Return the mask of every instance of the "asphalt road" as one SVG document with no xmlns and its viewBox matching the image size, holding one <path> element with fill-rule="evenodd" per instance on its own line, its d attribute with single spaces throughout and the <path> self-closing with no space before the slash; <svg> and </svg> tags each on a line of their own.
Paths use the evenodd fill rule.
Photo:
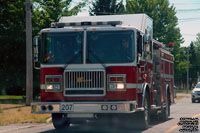
<svg viewBox="0 0 200 133">
<path fill-rule="evenodd" d="M 59 131 L 55 130 L 52 124 L 39 124 L 35 123 L 25 124 L 17 124 L 6 126 L 1 126 L 0 129 L 0 133 L 6 133 L 10 132 L 15 133 L 36 133 L 34 132 L 51 133 L 63 132 L 74 133 L 133 133 L 137 132 L 152 133 L 165 133 L 169 132 L 172 133 L 176 133 L 180 132 L 183 127 L 184 126 L 179 126 L 176 124 L 180 122 L 184 123 L 185 122 L 187 117 L 187 121 L 198 121 L 197 118 L 199 118 L 200 120 L 200 103 L 191 103 L 191 99 L 190 95 L 186 94 L 181 94 L 182 99 L 176 100 L 176 103 L 171 106 L 171 116 L 170 116 L 168 121 L 162 121 L 156 120 L 152 122 L 151 123 L 149 128 L 145 130 L 141 130 L 136 127 L 134 127 L 134 124 L 127 121 L 126 120 L 117 122 L 121 124 L 112 124 L 105 121 L 102 121 L 97 123 L 91 122 L 86 124 L 80 125 L 71 125 L 70 129 L 65 129 L 61 131 Z M 197 117 L 196 119 L 192 119 L 192 117 Z M 185 128 L 189 130 L 189 127 Z M 186 125 L 187 126 L 188 126 L 187 122 Z M 181 119 L 182 121 L 179 120 Z"/>
</svg>

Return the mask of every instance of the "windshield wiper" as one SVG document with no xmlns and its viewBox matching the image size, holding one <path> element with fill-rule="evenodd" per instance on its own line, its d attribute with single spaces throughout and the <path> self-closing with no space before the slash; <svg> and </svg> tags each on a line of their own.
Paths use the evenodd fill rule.
<svg viewBox="0 0 200 133">
<path fill-rule="evenodd" d="M 103 63 L 105 62 L 101 62 L 103 61 L 95 54 L 90 50 L 88 50 L 89 54 L 90 52 L 92 56 L 104 67 L 106 71 L 111 72 L 113 71 Z"/>
<path fill-rule="evenodd" d="M 65 63 L 64 67 L 59 70 L 60 73 L 63 73 L 66 68 L 67 68 L 69 64 L 73 63 L 74 60 L 79 57 L 79 56 L 82 52 L 82 50 L 81 50 L 73 56 L 70 60 Z"/>
</svg>

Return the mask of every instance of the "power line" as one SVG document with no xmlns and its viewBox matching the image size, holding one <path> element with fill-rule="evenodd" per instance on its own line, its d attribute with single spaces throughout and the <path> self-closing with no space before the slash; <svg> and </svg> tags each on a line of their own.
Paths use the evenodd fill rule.
<svg viewBox="0 0 200 133">
<path fill-rule="evenodd" d="M 171 4 L 180 5 L 193 5 L 200 4 L 200 3 L 173 3 Z"/>
<path fill-rule="evenodd" d="M 200 17 L 195 17 L 193 18 L 188 18 L 178 19 L 181 20 L 189 20 L 200 19 Z"/>
<path fill-rule="evenodd" d="M 175 11 L 182 12 L 195 11 L 200 11 L 200 8 L 196 9 L 181 9 Z"/>
<path fill-rule="evenodd" d="M 197 17 L 193 18 L 189 18 L 179 19 L 179 23 L 185 22 L 198 21 L 200 20 L 200 17 Z"/>
<path fill-rule="evenodd" d="M 193 20 L 181 21 L 178 23 L 188 22 L 195 21 L 199 21 L 200 19 L 196 20 Z"/>
<path fill-rule="evenodd" d="M 192 34 L 183 34 L 181 35 L 190 36 L 196 36 L 198 35 Z"/>
</svg>

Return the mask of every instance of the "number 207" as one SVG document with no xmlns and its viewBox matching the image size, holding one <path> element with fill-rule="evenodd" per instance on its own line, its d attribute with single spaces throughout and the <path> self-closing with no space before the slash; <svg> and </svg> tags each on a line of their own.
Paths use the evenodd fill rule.
<svg viewBox="0 0 200 133">
<path fill-rule="evenodd" d="M 70 111 L 73 109 L 73 105 L 71 104 L 62 104 L 61 106 L 61 110 L 65 110 Z"/>
</svg>

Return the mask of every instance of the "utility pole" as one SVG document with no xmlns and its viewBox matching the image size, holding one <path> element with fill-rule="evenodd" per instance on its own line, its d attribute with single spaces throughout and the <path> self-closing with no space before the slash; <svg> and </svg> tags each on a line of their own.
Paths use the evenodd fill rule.
<svg viewBox="0 0 200 133">
<path fill-rule="evenodd" d="M 187 91 L 189 91 L 189 48 L 188 46 L 187 55 Z"/>
<path fill-rule="evenodd" d="M 26 105 L 29 106 L 30 106 L 32 101 L 33 101 L 33 71 L 32 54 L 32 30 L 31 13 L 31 4 L 30 0 L 26 0 Z"/>
</svg>

